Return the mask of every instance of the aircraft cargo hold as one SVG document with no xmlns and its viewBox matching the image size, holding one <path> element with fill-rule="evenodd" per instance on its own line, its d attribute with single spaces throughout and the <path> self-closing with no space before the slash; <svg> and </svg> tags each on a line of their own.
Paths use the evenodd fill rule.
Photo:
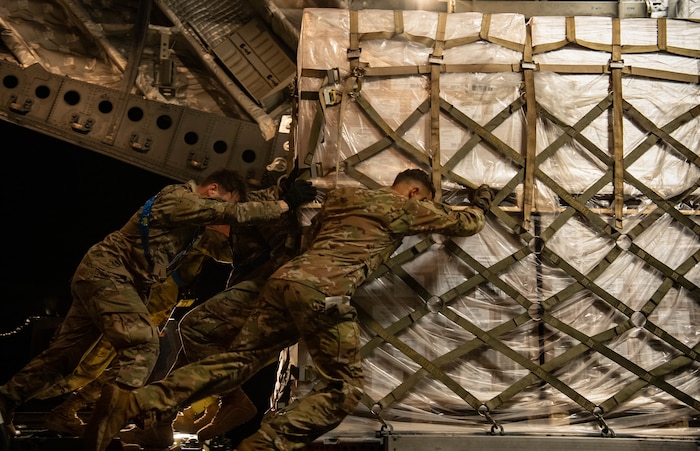
<svg viewBox="0 0 700 451">
<path fill-rule="evenodd" d="M 248 2 L 155 1 L 148 20 L 147 2 L 31 1 L 1 5 L 0 120 L 49 135 L 173 179 L 197 178 L 220 166 L 239 170 L 257 184 L 269 171 L 290 172 L 295 159 L 302 174 L 323 192 L 337 186 L 387 187 L 404 168 L 420 168 L 431 174 L 439 200 L 459 210 L 476 187 L 486 183 L 496 192 L 483 232 L 463 239 L 428 234 L 407 238 L 386 264 L 368 278 L 352 300 L 360 316 L 365 377 L 364 397 L 353 414 L 307 449 L 378 450 L 561 449 L 697 451 L 700 438 L 700 22 L 696 19 L 471 12 L 466 7 L 501 7 L 503 2 L 436 2 L 457 7 L 447 12 L 413 9 L 299 8 L 300 31 L 284 29 L 297 53 L 294 62 L 265 19 L 272 15 L 253 13 Z M 319 379 L 302 342 L 283 353 L 272 403 L 278 409 L 314 389 Z M 38 426 L 12 445 L 76 448 L 80 439 L 40 435 L 46 431 Z M 308 226 L 320 204 L 301 209 L 299 221 Z M 232 449 L 216 443 L 196 443 L 197 449 Z M 573 2 L 535 2 L 560 10 Z M 619 9 L 644 7 L 644 2 L 620 2 Z M 256 5 L 279 19 L 267 1 Z M 601 2 L 577 2 L 582 7 L 598 8 Z"/>
</svg>

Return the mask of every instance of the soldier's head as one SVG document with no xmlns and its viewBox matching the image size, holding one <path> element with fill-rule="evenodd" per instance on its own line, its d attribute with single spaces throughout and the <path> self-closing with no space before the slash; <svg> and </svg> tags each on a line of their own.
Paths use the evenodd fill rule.
<svg viewBox="0 0 700 451">
<path fill-rule="evenodd" d="M 236 203 L 240 201 L 244 201 L 246 197 L 246 183 L 243 177 L 235 171 L 227 169 L 220 169 L 209 174 L 203 181 L 198 184 L 198 192 L 206 197 L 217 198 L 224 200 L 231 203 Z"/>
<path fill-rule="evenodd" d="M 435 189 L 431 182 L 430 178 L 427 173 L 419 169 L 407 169 L 397 175 L 392 185 L 392 189 L 399 193 L 411 199 L 420 200 L 433 200 L 435 193 Z"/>
</svg>

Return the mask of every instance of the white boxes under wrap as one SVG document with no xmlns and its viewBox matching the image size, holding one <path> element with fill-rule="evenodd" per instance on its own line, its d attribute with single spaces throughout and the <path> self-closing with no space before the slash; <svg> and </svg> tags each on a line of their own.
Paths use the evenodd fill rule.
<svg viewBox="0 0 700 451">
<path fill-rule="evenodd" d="M 362 433 L 383 428 L 381 421 L 404 430 L 511 431 L 682 436 L 698 435 L 700 316 L 700 223 L 697 214 L 700 195 L 700 23 L 682 20 L 587 17 L 534 17 L 527 22 L 520 14 L 443 13 L 411 11 L 308 9 L 304 12 L 298 56 L 299 105 L 295 147 L 301 160 L 311 167 L 316 185 L 329 188 L 339 184 L 390 185 L 398 171 L 415 166 L 441 176 L 442 200 L 456 206 L 466 203 L 468 189 L 487 182 L 499 193 L 484 230 L 471 238 L 420 236 L 407 238 L 383 271 L 366 281 L 353 299 L 361 314 L 366 399 L 339 428 Z M 292 360 L 304 377 L 291 383 L 292 398 L 307 392 L 315 381 L 302 342 Z"/>
</svg>

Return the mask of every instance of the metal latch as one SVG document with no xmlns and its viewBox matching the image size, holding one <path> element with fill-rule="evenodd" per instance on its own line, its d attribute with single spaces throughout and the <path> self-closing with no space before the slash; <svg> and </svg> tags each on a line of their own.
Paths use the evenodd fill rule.
<svg viewBox="0 0 700 451">
<path fill-rule="evenodd" d="M 335 67 L 337 68 L 329 69 L 326 71 L 329 85 L 330 84 L 335 84 L 339 83 L 340 79 L 340 77 L 339 68 Z"/>
<path fill-rule="evenodd" d="M 443 63 L 443 57 L 442 55 L 436 56 L 432 54 L 431 54 L 428 59 L 428 62 L 431 64 L 437 64 L 439 65 Z"/>
<path fill-rule="evenodd" d="M 329 106 L 335 105 L 341 103 L 342 95 L 334 88 L 327 87 L 322 89 L 321 93 L 323 98 L 324 105 Z"/>
</svg>

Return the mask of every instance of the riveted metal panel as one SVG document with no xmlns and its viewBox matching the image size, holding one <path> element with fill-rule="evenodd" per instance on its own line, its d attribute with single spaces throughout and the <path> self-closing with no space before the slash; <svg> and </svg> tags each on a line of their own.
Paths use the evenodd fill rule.
<svg viewBox="0 0 700 451">
<path fill-rule="evenodd" d="M 183 114 L 184 108 L 178 106 L 147 100 L 137 97 L 128 99 L 119 123 L 114 125 L 117 129 L 114 140 L 115 147 L 122 149 L 136 157 L 145 159 L 153 164 L 167 167 L 170 163 L 170 150 L 175 132 Z"/>
<path fill-rule="evenodd" d="M 292 79 L 296 70 L 295 65 L 260 22 L 252 21 L 230 35 L 213 49 L 215 54 L 230 71 L 252 98 L 264 106 L 272 106 L 275 102 L 276 96 Z"/>
<path fill-rule="evenodd" d="M 78 134 L 83 135 L 85 139 L 99 141 L 110 132 L 113 108 L 108 111 L 99 109 L 102 102 L 110 102 L 114 107 L 118 99 L 114 91 L 97 85 L 72 79 L 65 77 L 56 95 L 53 108 L 46 120 L 48 124 L 65 129 L 69 129 Z"/>
<path fill-rule="evenodd" d="M 8 107 L 11 114 L 45 120 L 52 110 L 55 93 L 59 90 L 62 83 L 62 77 L 53 76 L 44 70 L 40 65 L 36 64 L 23 71 L 18 67 L 10 64 L 2 64 L 0 68 L 0 75 L 4 88 L 0 94 L 0 102 Z"/>
<path fill-rule="evenodd" d="M 204 177 L 209 171 L 225 167 L 236 169 L 254 179 L 260 179 L 267 165 L 280 146 L 277 139 L 265 141 L 257 124 L 145 98 L 138 95 L 123 95 L 116 90 L 48 73 L 39 66 L 24 69 L 16 64 L 0 61 L 0 118 L 140 167 L 179 180 Z M 19 105 L 26 104 L 23 99 L 30 99 L 28 111 L 19 111 Z M 42 91 L 42 96 L 37 99 L 36 90 Z"/>
</svg>

